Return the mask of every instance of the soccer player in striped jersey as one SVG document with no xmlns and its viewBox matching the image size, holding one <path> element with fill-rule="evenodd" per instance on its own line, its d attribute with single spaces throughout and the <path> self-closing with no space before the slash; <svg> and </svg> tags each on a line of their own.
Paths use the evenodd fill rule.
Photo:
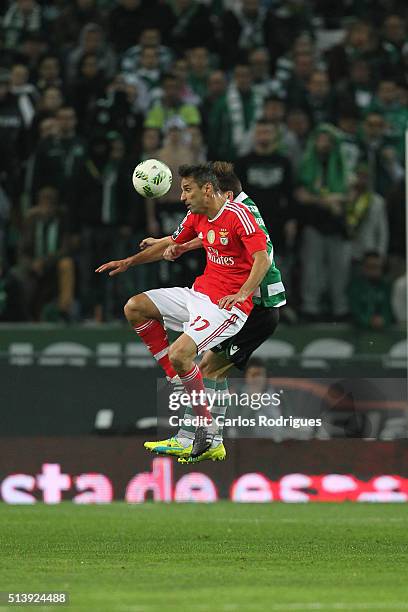
<svg viewBox="0 0 408 612">
<path fill-rule="evenodd" d="M 225 196 L 246 206 L 255 218 L 258 225 L 267 236 L 267 250 L 270 262 L 270 267 L 259 287 L 252 296 L 254 307 L 242 329 L 234 336 L 205 352 L 200 365 L 207 393 L 215 395 L 212 416 L 220 418 L 219 423 L 225 415 L 228 404 L 228 392 L 227 375 L 234 366 L 241 370 L 244 369 L 252 353 L 269 337 L 275 332 L 279 319 L 279 307 L 286 303 L 285 291 L 279 270 L 276 266 L 274 260 L 273 245 L 257 205 L 242 190 L 241 184 L 233 169 L 233 165 L 227 162 L 212 162 L 212 167 L 219 180 L 220 187 Z M 194 436 L 195 429 L 190 423 L 193 416 L 191 408 L 187 407 L 184 417 L 184 423 L 175 437 L 157 442 L 146 442 L 144 446 L 155 453 L 176 456 L 180 462 L 187 462 L 209 460 L 224 460 L 226 455 L 222 435 L 222 425 L 220 424 L 210 449 L 195 459 L 188 456 Z M 184 253 L 202 247 L 200 239 L 195 239 L 183 245 L 170 245 L 163 254 L 166 259 L 173 260 Z M 152 239 L 146 239 L 140 246 L 153 244 Z"/>
</svg>

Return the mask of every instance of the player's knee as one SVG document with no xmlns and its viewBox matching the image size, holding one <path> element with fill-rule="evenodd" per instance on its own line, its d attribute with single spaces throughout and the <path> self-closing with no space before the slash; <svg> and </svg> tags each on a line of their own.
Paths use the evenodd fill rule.
<svg viewBox="0 0 408 612">
<path fill-rule="evenodd" d="M 141 313 L 141 300 L 139 294 L 130 298 L 124 307 L 124 313 L 128 321 L 132 321 L 140 317 Z"/>
<path fill-rule="evenodd" d="M 171 363 L 176 371 L 182 371 L 186 369 L 190 363 L 191 357 L 189 353 L 182 347 L 173 344 L 169 346 L 168 356 Z"/>
</svg>

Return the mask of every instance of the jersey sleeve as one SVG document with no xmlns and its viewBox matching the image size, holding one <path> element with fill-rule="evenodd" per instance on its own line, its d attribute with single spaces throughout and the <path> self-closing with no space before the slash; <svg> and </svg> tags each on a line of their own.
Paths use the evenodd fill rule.
<svg viewBox="0 0 408 612">
<path fill-rule="evenodd" d="M 267 246 L 266 242 L 267 242 L 265 233 L 259 227 L 253 215 L 242 208 L 240 213 L 236 215 L 235 222 L 235 229 L 237 234 L 240 238 L 244 246 L 250 255 L 258 251 L 266 250 Z"/>
<path fill-rule="evenodd" d="M 197 236 L 198 232 L 196 228 L 196 221 L 195 216 L 190 213 L 190 210 L 183 220 L 179 225 L 172 235 L 172 240 L 179 244 L 183 244 L 191 240 Z"/>
</svg>

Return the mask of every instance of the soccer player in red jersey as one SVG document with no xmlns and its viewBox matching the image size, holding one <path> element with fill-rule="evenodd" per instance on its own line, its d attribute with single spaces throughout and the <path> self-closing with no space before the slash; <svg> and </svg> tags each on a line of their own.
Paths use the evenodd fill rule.
<svg viewBox="0 0 408 612">
<path fill-rule="evenodd" d="M 178 375 L 186 390 L 190 394 L 195 414 L 203 419 L 203 425 L 197 428 L 192 450 L 191 458 L 198 457 L 210 447 L 213 441 L 215 428 L 207 408 L 202 375 L 194 360 L 196 356 L 236 334 L 243 326 L 253 306 L 252 295 L 262 280 L 270 265 L 266 247 L 266 236 L 243 205 L 226 200 L 221 192 L 218 180 L 210 165 L 183 166 L 178 170 L 181 177 L 181 198 L 188 210 L 187 215 L 173 236 L 164 238 L 148 249 L 123 260 L 111 261 L 99 267 L 96 272 L 108 271 L 111 276 L 125 271 L 132 266 L 159 260 L 168 246 L 175 243 L 182 244 L 200 236 L 207 255 L 207 263 L 204 273 L 195 280 L 192 288 L 178 287 L 150 290 L 130 298 L 125 307 L 125 316 L 171 380 Z M 170 347 L 165 327 L 183 332 Z"/>
</svg>

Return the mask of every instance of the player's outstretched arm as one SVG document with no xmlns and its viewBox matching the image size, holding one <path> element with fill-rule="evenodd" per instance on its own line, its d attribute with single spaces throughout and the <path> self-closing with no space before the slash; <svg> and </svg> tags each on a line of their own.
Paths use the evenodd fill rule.
<svg viewBox="0 0 408 612">
<path fill-rule="evenodd" d="M 192 240 L 184 244 L 171 243 L 166 249 L 163 254 L 163 259 L 170 261 L 173 261 L 185 253 L 199 248 L 203 248 L 202 240 L 197 237 Z M 140 249 L 143 250 L 152 246 L 164 239 L 162 238 L 147 237 L 142 240 L 139 245 Z"/>
<path fill-rule="evenodd" d="M 218 303 L 220 308 L 225 308 L 228 310 L 237 303 L 242 303 L 252 294 L 259 285 L 263 279 L 270 266 L 270 261 L 266 250 L 261 251 L 256 251 L 252 256 L 254 261 L 249 275 L 246 281 L 241 288 L 236 294 L 228 295 L 220 299 Z"/>
<path fill-rule="evenodd" d="M 143 250 L 159 243 L 165 239 L 170 238 L 170 236 L 166 237 L 158 238 L 150 237 L 144 238 L 139 244 L 140 251 L 141 250 Z"/>
<path fill-rule="evenodd" d="M 195 250 L 201 248 L 203 248 L 202 239 L 198 237 L 197 237 L 187 242 L 182 245 L 184 248 L 184 252 Z"/>
<path fill-rule="evenodd" d="M 172 237 L 164 237 L 148 248 L 134 255 L 122 260 L 111 261 L 102 265 L 95 270 L 96 273 L 109 272 L 109 276 L 113 276 L 127 271 L 131 267 L 161 260 L 163 258 L 163 254 L 167 247 L 172 241 Z"/>
<path fill-rule="evenodd" d="M 183 244 L 174 243 L 167 247 L 163 255 L 164 260 L 173 261 L 185 253 L 202 247 L 202 240 L 197 237 L 192 240 Z"/>
</svg>

